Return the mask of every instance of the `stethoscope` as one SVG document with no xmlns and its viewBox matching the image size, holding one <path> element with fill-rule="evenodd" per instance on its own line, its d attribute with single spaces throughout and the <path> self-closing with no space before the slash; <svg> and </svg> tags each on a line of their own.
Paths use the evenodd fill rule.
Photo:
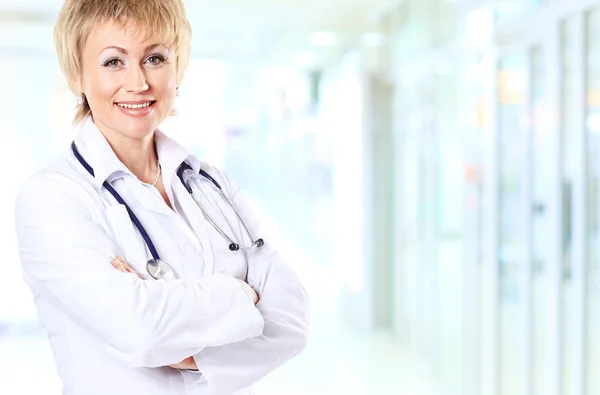
<svg viewBox="0 0 600 395">
<path fill-rule="evenodd" d="M 229 241 L 229 251 L 236 252 L 241 250 L 245 251 L 264 246 L 264 241 L 262 238 L 254 239 L 248 227 L 229 198 L 223 191 L 219 183 L 211 176 L 200 168 L 199 174 L 209 181 L 217 189 L 219 193 L 232 209 L 243 226 L 250 239 L 254 240 L 250 246 L 241 246 L 220 229 L 205 211 L 202 206 L 192 187 L 193 180 L 196 176 L 191 167 L 184 161 L 178 168 L 177 173 L 180 180 L 200 209 L 203 215 L 219 234 Z M 175 272 L 171 266 L 160 258 L 154 244 L 143 226 L 131 209 L 115 189 L 105 180 L 102 186 L 110 192 L 117 202 L 125 207 L 133 223 L 141 234 L 153 258 L 147 262 L 146 268 L 149 275 L 156 280 L 162 279 L 167 280 L 171 280 L 176 278 Z M 74 142 L 72 141 L 71 148 L 75 157 L 86 170 L 94 177 L 94 170 L 87 162 L 79 152 Z"/>
</svg>

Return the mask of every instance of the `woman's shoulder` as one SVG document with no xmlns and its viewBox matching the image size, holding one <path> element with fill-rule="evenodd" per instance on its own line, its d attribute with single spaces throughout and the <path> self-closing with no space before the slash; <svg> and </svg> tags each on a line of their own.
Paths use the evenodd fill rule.
<svg viewBox="0 0 600 395">
<path fill-rule="evenodd" d="M 22 203 L 48 204 L 57 200 L 63 201 L 67 204 L 71 204 L 78 201 L 82 202 L 93 196 L 95 190 L 92 183 L 87 179 L 86 175 L 77 171 L 70 161 L 68 154 L 63 154 L 52 162 L 36 172 L 27 178 L 20 187 L 17 196 L 17 204 Z"/>
<path fill-rule="evenodd" d="M 225 171 L 221 168 L 210 163 L 205 161 L 199 160 L 199 165 L 200 169 L 204 171 L 213 177 L 218 177 L 222 179 L 227 177 L 227 175 Z"/>
<path fill-rule="evenodd" d="M 237 185 L 232 180 L 226 170 L 214 165 L 204 161 L 199 161 L 201 169 L 207 173 L 213 178 L 224 188 L 228 191 L 231 191 L 237 189 Z"/>
</svg>

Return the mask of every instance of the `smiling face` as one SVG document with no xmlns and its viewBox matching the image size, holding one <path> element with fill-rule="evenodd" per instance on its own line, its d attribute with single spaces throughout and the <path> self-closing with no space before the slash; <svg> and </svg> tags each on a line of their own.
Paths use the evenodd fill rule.
<svg viewBox="0 0 600 395">
<path fill-rule="evenodd" d="M 94 122 L 99 129 L 109 138 L 124 139 L 142 139 L 152 134 L 158 126 L 172 111 L 176 94 L 177 80 L 177 58 L 172 49 L 162 46 L 157 39 L 142 40 L 136 32 L 136 25 L 128 24 L 124 28 L 113 23 L 105 23 L 94 29 L 90 34 L 84 45 L 81 56 L 82 69 L 79 85 L 89 104 Z"/>
</svg>

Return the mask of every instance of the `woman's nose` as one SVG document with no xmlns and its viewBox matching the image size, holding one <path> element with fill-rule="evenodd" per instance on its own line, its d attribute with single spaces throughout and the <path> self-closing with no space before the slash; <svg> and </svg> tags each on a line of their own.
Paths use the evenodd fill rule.
<svg viewBox="0 0 600 395">
<path fill-rule="evenodd" d="M 125 80 L 123 85 L 125 90 L 132 93 L 139 93 L 148 90 L 148 85 L 145 73 L 142 67 L 135 65 L 130 65 L 127 69 L 125 76 Z"/>
</svg>

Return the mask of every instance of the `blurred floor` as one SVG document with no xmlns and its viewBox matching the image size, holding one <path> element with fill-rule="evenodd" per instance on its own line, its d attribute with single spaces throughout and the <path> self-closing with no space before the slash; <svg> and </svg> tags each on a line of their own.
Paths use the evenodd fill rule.
<svg viewBox="0 0 600 395">
<path fill-rule="evenodd" d="M 361 335 L 344 326 L 338 316 L 340 309 L 336 307 L 327 284 L 335 283 L 329 273 L 313 271 L 312 281 L 306 281 L 313 300 L 313 323 L 311 340 L 304 354 L 272 374 L 257 386 L 257 394 L 262 395 L 272 395 L 281 394 L 298 395 L 302 394 L 327 395 L 341 394 L 350 395 L 397 395 L 401 394 L 422 395 L 435 395 L 434 386 L 418 363 L 407 357 L 403 356 L 397 343 L 386 334 Z"/>
</svg>

